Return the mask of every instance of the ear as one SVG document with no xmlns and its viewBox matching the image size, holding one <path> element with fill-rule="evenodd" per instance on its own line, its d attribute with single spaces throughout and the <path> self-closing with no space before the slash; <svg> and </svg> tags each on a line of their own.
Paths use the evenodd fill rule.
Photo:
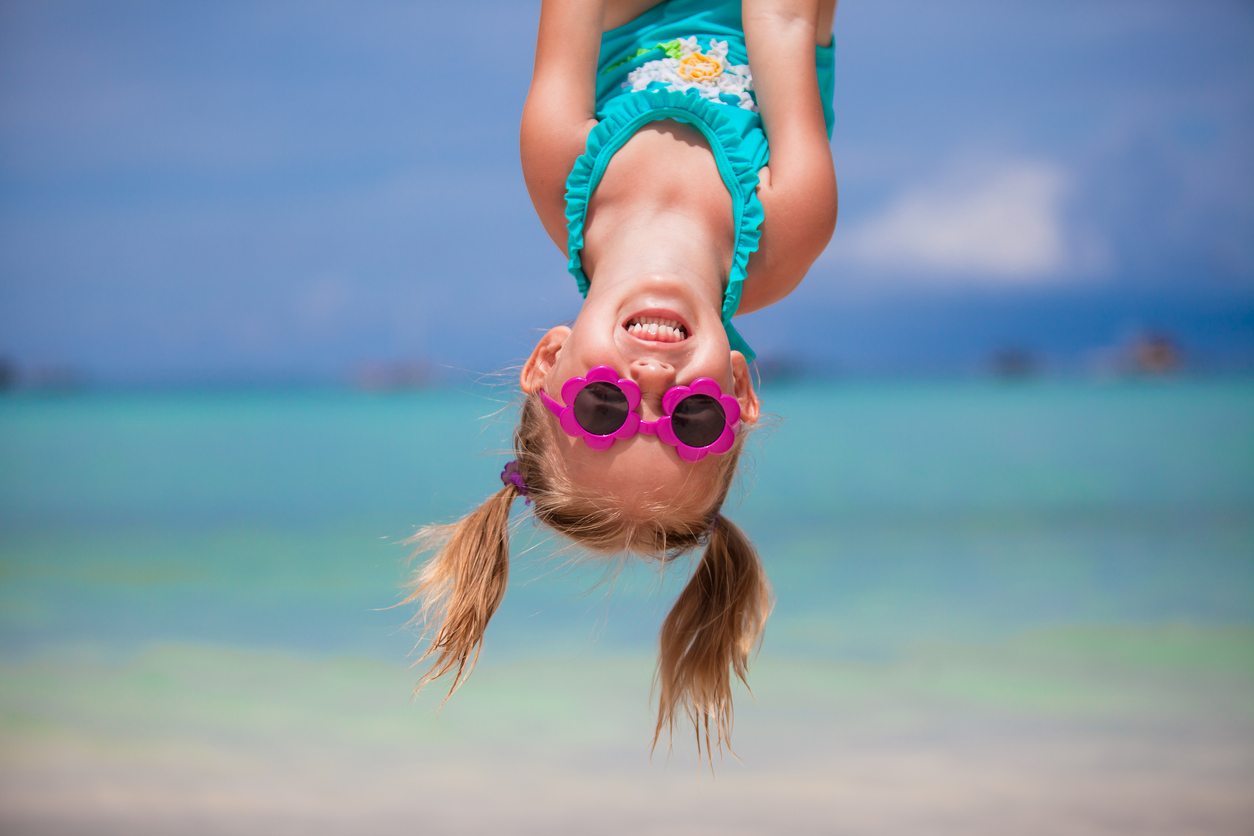
<svg viewBox="0 0 1254 836">
<path fill-rule="evenodd" d="M 571 331 L 568 326 L 558 326 L 549 330 L 536 345 L 520 374 L 520 384 L 523 391 L 528 394 L 534 394 L 542 389 L 549 373 L 555 364 L 558 353 Z"/>
<path fill-rule="evenodd" d="M 733 371 L 734 395 L 739 402 L 741 407 L 740 421 L 750 425 L 756 423 L 760 414 L 760 402 L 753 387 L 747 361 L 741 352 L 733 350 L 731 356 Z"/>
</svg>

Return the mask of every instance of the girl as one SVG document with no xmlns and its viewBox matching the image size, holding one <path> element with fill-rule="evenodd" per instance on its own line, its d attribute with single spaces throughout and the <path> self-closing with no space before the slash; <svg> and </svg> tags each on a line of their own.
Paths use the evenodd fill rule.
<svg viewBox="0 0 1254 836">
<path fill-rule="evenodd" d="M 522 165 L 533 204 L 549 236 L 564 253 L 585 301 L 574 324 L 545 333 L 521 371 L 524 399 L 514 437 L 515 458 L 501 475 L 504 487 L 464 519 L 452 525 L 427 527 L 414 536 L 420 552 L 439 548 L 410 584 L 423 621 L 439 625 L 423 658 L 434 662 L 419 685 L 453 671 L 452 694 L 477 659 L 486 625 L 503 598 L 508 574 L 508 523 L 512 500 L 522 494 L 540 521 L 595 552 L 629 551 L 664 561 L 704 543 L 704 554 L 661 628 L 656 740 L 682 713 L 720 747 L 727 740 L 731 722 L 731 673 L 743 680 L 773 599 L 753 544 L 721 514 L 747 430 L 761 409 L 746 366 L 754 354 L 732 325 L 732 315 L 761 309 L 789 295 L 831 239 L 838 195 L 830 152 L 832 68 L 831 26 L 836 0 L 543 0 L 533 77 L 520 128 Z"/>
</svg>

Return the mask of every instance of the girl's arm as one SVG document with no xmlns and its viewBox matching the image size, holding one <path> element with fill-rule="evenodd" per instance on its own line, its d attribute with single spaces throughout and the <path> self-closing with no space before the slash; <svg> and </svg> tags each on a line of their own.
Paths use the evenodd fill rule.
<svg viewBox="0 0 1254 836">
<path fill-rule="evenodd" d="M 535 209 L 547 233 L 563 252 L 566 248 L 565 181 L 577 157 L 584 152 L 587 135 L 595 125 L 595 77 L 602 33 L 606 20 L 607 0 L 543 0 L 532 80 L 523 113 L 520 134 L 521 159 L 526 184 Z"/>
<path fill-rule="evenodd" d="M 837 186 L 817 83 L 814 55 L 817 40 L 827 43 L 834 2 L 830 0 L 743 0 L 742 11 L 747 48 L 759 107 L 770 144 L 770 163 L 762 172 L 758 193 L 765 210 L 760 249 L 752 255 L 738 313 L 748 313 L 768 306 L 788 295 L 802 280 L 810 266 L 826 246 L 834 230 L 837 211 Z"/>
</svg>

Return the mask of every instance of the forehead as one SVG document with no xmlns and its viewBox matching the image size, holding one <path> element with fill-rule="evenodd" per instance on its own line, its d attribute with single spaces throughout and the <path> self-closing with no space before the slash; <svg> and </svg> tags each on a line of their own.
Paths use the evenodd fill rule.
<svg viewBox="0 0 1254 836">
<path fill-rule="evenodd" d="M 593 451 L 581 440 L 567 436 L 557 428 L 557 420 L 550 417 L 550 428 L 554 447 L 569 479 L 579 488 L 593 495 L 602 495 L 615 502 L 629 517 L 651 512 L 658 506 L 667 507 L 685 515 L 700 516 L 710 508 L 721 487 L 718 483 L 722 473 L 717 457 L 710 456 L 697 463 L 683 462 L 673 448 L 651 435 L 639 434 L 629 439 L 616 441 L 609 450 Z"/>
</svg>

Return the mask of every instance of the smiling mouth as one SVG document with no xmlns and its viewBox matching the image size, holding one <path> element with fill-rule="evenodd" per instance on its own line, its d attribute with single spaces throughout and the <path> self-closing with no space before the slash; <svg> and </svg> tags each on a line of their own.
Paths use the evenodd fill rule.
<svg viewBox="0 0 1254 836">
<path fill-rule="evenodd" d="M 667 343 L 677 343 L 686 340 L 689 336 L 687 328 L 680 322 L 676 320 L 657 316 L 637 316 L 628 320 L 624 326 L 627 331 L 636 338 L 647 341 Z"/>
</svg>

